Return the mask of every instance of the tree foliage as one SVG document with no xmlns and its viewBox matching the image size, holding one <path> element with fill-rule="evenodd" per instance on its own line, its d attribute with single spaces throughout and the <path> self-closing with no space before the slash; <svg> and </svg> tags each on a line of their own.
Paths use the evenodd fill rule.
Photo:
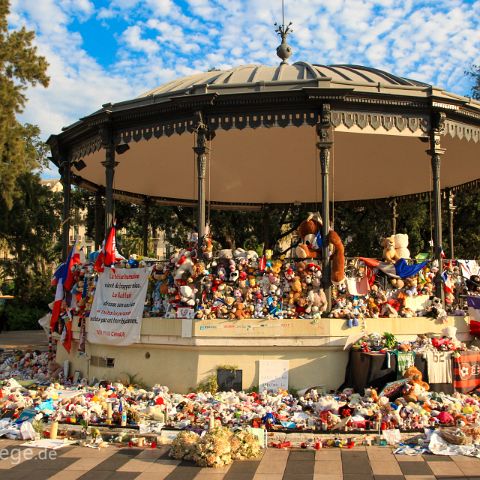
<svg viewBox="0 0 480 480">
<path fill-rule="evenodd" d="M 480 100 L 480 66 L 476 65 L 473 65 L 472 68 L 467 74 L 468 75 L 474 79 L 474 84 L 472 87 L 472 97 L 475 99 Z"/>
<path fill-rule="evenodd" d="M 37 54 L 37 48 L 33 46 L 34 32 L 22 28 L 16 31 L 9 31 L 7 18 L 10 4 L 9 0 L 0 0 L 0 194 L 3 198 L 5 207 L 11 209 L 15 197 L 20 192 L 17 179 L 27 172 L 44 165 L 42 156 L 32 154 L 32 148 L 36 147 L 25 139 L 36 137 L 29 134 L 32 126 L 20 124 L 15 116 L 23 111 L 27 100 L 25 94 L 27 88 L 38 84 L 48 87 L 49 79 L 46 73 L 48 65 L 45 58 Z"/>
<path fill-rule="evenodd" d="M 3 213 L 0 217 L 0 238 L 4 240 L 7 245 L 12 258 L 5 261 L 3 266 L 5 270 L 14 280 L 14 293 L 26 303 L 35 301 L 45 293 L 45 287 L 52 273 L 52 267 L 58 259 L 58 237 L 56 233 L 59 232 L 61 207 L 62 203 L 61 194 L 53 192 L 41 184 L 38 174 L 30 173 L 23 173 L 17 180 L 20 193 L 15 196 L 11 210 L 7 209 L 5 199 L 0 199 L 0 209 Z M 44 293 L 39 293 L 39 289 Z"/>
</svg>

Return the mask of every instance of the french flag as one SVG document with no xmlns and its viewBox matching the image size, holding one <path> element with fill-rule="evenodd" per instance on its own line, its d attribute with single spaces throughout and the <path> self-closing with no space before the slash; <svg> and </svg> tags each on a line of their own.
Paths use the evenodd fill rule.
<svg viewBox="0 0 480 480">
<path fill-rule="evenodd" d="M 51 332 L 54 330 L 60 316 L 62 304 L 64 297 L 65 291 L 70 291 L 73 285 L 73 266 L 79 262 L 79 254 L 76 247 L 76 242 L 75 242 L 68 256 L 67 261 L 59 266 L 55 272 L 52 284 L 56 286 L 56 290 L 50 325 Z"/>
<path fill-rule="evenodd" d="M 95 271 L 100 273 L 104 271 L 104 266 L 110 267 L 120 260 L 124 259 L 124 257 L 120 255 L 116 248 L 116 227 L 114 223 L 109 232 L 100 252 L 97 257 L 94 266 Z"/>
<path fill-rule="evenodd" d="M 480 337 L 480 297 L 476 296 L 467 296 L 468 311 L 470 318 L 470 334 L 473 336 Z"/>
<path fill-rule="evenodd" d="M 387 275 L 393 278 L 405 278 L 413 276 L 418 273 L 426 266 L 427 262 L 422 262 L 418 264 L 408 265 L 405 259 L 401 258 L 397 262 L 393 264 L 385 262 L 380 261 L 376 259 L 371 258 L 359 257 L 367 266 L 372 268 L 376 268 L 380 270 Z"/>
</svg>

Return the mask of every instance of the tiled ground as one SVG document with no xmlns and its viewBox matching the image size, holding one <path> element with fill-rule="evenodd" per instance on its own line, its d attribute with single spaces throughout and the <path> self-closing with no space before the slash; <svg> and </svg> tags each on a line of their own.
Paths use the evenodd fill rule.
<svg viewBox="0 0 480 480">
<path fill-rule="evenodd" d="M 41 480 L 47 479 L 64 480 L 104 480 L 108 479 L 129 480 L 332 480 L 423 480 L 466 478 L 480 480 L 480 459 L 465 457 L 450 457 L 427 455 L 419 457 L 395 456 L 390 448 L 378 447 L 357 447 L 351 450 L 325 449 L 317 452 L 308 450 L 267 450 L 261 459 L 254 461 L 235 462 L 230 466 L 219 469 L 199 468 L 188 462 L 181 462 L 170 459 L 167 454 L 169 448 L 165 447 L 154 450 L 147 450 L 111 447 L 100 450 L 77 447 L 67 447 L 56 451 L 57 459 L 44 459 L 39 449 L 25 449 L 15 442 L 0 439 L 0 480 L 18 480 L 22 479 Z"/>
</svg>

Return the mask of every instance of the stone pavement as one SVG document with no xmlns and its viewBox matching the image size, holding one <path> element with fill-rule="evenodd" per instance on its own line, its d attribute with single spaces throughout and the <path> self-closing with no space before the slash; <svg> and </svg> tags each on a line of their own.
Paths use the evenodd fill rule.
<svg viewBox="0 0 480 480">
<path fill-rule="evenodd" d="M 467 478 L 480 480 L 480 459 L 465 457 L 448 457 L 428 455 L 415 457 L 395 456 L 389 447 L 356 447 L 352 450 L 334 449 L 325 449 L 317 452 L 308 450 L 285 450 L 267 449 L 261 459 L 253 461 L 237 461 L 227 467 L 219 469 L 200 468 L 189 462 L 181 462 L 168 458 L 168 447 L 164 446 L 154 450 L 109 447 L 100 451 L 83 447 L 66 447 L 56 451 L 46 451 L 55 458 L 44 458 L 45 450 L 21 448 L 19 442 L 0 440 L 0 480 L 11 480 L 29 479 L 34 480 L 54 479 L 59 480 L 134 480 L 331 480 L 423 480 Z"/>
<path fill-rule="evenodd" d="M 44 331 L 45 330 L 28 330 L 24 331 L 4 331 L 0 333 L 0 348 L 5 350 L 14 349 L 20 349 L 24 350 L 33 349 L 44 351 L 48 349 L 48 339 Z"/>
</svg>

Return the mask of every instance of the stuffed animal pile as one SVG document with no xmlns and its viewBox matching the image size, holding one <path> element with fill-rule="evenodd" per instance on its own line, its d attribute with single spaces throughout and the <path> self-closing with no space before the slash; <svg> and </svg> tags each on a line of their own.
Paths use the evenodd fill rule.
<svg viewBox="0 0 480 480">
<path fill-rule="evenodd" d="M 48 385 L 25 388 L 13 379 L 0 383 L 0 414 L 7 419 L 3 427 L 13 434 L 18 430 L 14 423 L 25 413 L 31 413 L 38 421 L 54 418 L 64 425 L 88 424 L 92 427 L 98 425 L 121 425 L 123 411 L 127 413 L 126 427 L 155 423 L 171 428 L 195 432 L 210 431 L 226 427 L 231 430 L 248 427 L 264 427 L 268 430 L 293 431 L 312 430 L 318 432 L 344 431 L 355 430 L 376 432 L 380 429 L 399 428 L 403 431 L 420 430 L 427 427 L 454 425 L 474 426 L 479 419 L 480 403 L 478 396 L 457 393 L 450 395 L 430 391 L 427 383 L 422 380 L 420 372 L 413 367 L 405 371 L 403 388 L 394 392 L 378 392 L 372 388 L 366 388 L 364 392 L 355 392 L 350 388 L 334 393 L 325 394 L 312 388 L 297 396 L 283 390 L 276 392 L 193 392 L 185 395 L 172 392 L 166 387 L 157 385 L 149 389 L 110 382 L 102 382 L 95 386 L 88 386 L 84 383 L 67 387 L 54 383 Z M 196 455 L 206 461 L 201 449 L 194 447 L 198 437 L 190 433 L 184 433 L 179 439 L 179 445 L 175 445 L 172 454 L 183 458 Z M 240 442 L 246 443 L 238 452 L 241 458 L 257 455 L 249 438 L 239 438 Z"/>
<path fill-rule="evenodd" d="M 299 225 L 297 233 L 300 241 L 294 251 L 294 257 L 274 258 L 272 250 L 266 250 L 263 255 L 242 248 L 213 250 L 211 238 L 206 237 L 200 256 L 197 251 L 197 237 L 193 234 L 186 248 L 177 250 L 167 262 L 154 264 L 144 313 L 145 317 L 176 317 L 179 309 L 184 313 L 191 308 L 191 316 L 201 320 L 210 319 L 241 320 L 247 318 L 263 319 L 307 318 L 316 321 L 327 314 L 333 318 L 345 319 L 349 327 L 355 327 L 365 318 L 430 316 L 440 321 L 446 321 L 448 314 L 463 315 L 466 309 L 465 302 L 459 294 L 466 292 L 460 269 L 457 265 L 449 264 L 444 271 L 445 310 L 434 296 L 434 279 L 439 269 L 433 265 L 424 268 L 410 278 L 398 278 L 370 265 L 363 259 L 345 260 L 343 243 L 336 231 L 330 230 L 326 238 L 322 237 L 322 220 L 318 214 L 311 214 Z M 95 277 L 92 264 L 75 265 L 72 310 L 81 319 L 88 316 L 95 289 Z M 410 257 L 407 234 L 396 234 L 382 240 L 384 263 L 394 272 L 394 264 Z M 328 313 L 322 273 L 322 256 L 327 251 L 329 256 L 332 287 L 332 308 Z M 133 255 L 130 259 L 120 261 L 115 268 L 133 268 L 146 265 L 141 257 Z M 473 278 L 466 283 L 473 291 L 480 290 L 480 283 Z M 65 328 L 63 315 L 57 327 L 60 335 Z"/>
</svg>

